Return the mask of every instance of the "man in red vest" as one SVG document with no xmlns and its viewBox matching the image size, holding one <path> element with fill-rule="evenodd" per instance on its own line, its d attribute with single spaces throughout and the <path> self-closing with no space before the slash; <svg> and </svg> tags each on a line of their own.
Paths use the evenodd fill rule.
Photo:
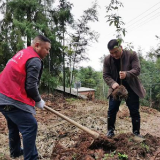
<svg viewBox="0 0 160 160">
<path fill-rule="evenodd" d="M 42 59 L 46 57 L 49 53 L 51 47 L 51 43 L 49 39 L 44 36 L 40 35 L 35 37 L 30 47 L 28 47 L 20 51 L 11 58 L 8 62 L 6 66 L 0 75 L 0 110 L 5 117 L 7 121 L 9 132 L 9 141 L 10 155 L 12 158 L 16 158 L 24 154 L 24 160 L 38 160 L 38 154 L 35 142 L 36 142 L 37 128 L 37 122 L 33 115 L 37 112 L 35 112 L 35 107 L 43 109 L 45 103 L 42 99 L 39 93 L 38 88 L 39 83 L 41 76 L 43 67 L 43 63 Z M 22 134 L 23 144 L 23 150 L 21 147 L 21 142 L 19 132 Z"/>
</svg>

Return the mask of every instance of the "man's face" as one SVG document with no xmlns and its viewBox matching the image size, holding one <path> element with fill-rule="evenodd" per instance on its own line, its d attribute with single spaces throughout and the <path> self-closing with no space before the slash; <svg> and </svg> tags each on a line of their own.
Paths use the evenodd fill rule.
<svg viewBox="0 0 160 160">
<path fill-rule="evenodd" d="M 120 59 L 122 55 L 122 47 L 120 46 L 121 47 L 117 47 L 111 50 L 109 50 L 111 56 L 116 59 Z"/>
<path fill-rule="evenodd" d="M 35 45 L 36 51 L 37 52 L 41 59 L 43 59 L 48 55 L 51 48 L 51 44 L 48 42 L 44 42 L 40 41 L 41 42 L 37 42 Z"/>
</svg>

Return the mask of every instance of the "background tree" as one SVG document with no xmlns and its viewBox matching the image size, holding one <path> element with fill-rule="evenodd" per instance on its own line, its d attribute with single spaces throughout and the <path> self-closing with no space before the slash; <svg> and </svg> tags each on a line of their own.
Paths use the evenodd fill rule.
<svg viewBox="0 0 160 160">
<path fill-rule="evenodd" d="M 68 63 L 70 67 L 70 92 L 72 86 L 74 73 L 76 64 L 84 60 L 89 60 L 89 59 L 86 55 L 86 51 L 91 42 L 98 41 L 99 34 L 96 31 L 92 30 L 90 26 L 91 22 L 95 22 L 98 21 L 98 13 L 97 9 L 98 5 L 95 1 L 91 7 L 84 11 L 82 16 L 76 21 L 75 21 L 73 25 L 73 31 L 75 32 L 70 35 L 71 41 L 70 39 L 69 49 L 70 49 L 68 53 L 69 60 Z"/>
<path fill-rule="evenodd" d="M 4 67 L 8 60 L 8 59 L 14 55 L 17 51 L 23 48 L 27 45 L 31 45 L 31 38 L 32 38 L 39 34 L 42 34 L 50 38 L 52 43 L 51 56 L 53 62 L 51 63 L 55 66 L 59 65 L 61 59 L 60 58 L 60 44 L 56 39 L 55 25 L 50 25 L 53 24 L 53 20 L 51 16 L 50 15 L 50 10 L 52 10 L 51 6 L 50 4 L 54 1 L 50 0 L 45 1 L 39 0 L 34 0 L 32 1 L 28 0 L 22 1 L 24 0 L 6 0 L 8 1 L 3 1 L 1 8 L 2 13 L 4 17 L 1 22 L 0 45 L 0 55 L 2 58 L 2 63 Z M 47 60 L 44 60 L 44 64 L 45 68 L 49 68 L 50 67 L 49 63 L 49 59 L 45 59 Z M 52 65 L 51 69 L 55 73 L 59 72 L 57 68 Z M 48 79 L 44 79 L 44 83 L 41 83 L 46 85 L 48 83 Z"/>
<path fill-rule="evenodd" d="M 104 85 L 102 76 L 102 72 L 98 71 L 100 72 L 94 70 L 93 68 L 89 66 L 90 67 L 83 68 L 85 67 L 81 67 L 78 71 L 75 78 L 76 78 L 76 80 L 81 82 L 81 86 L 84 87 L 91 88 L 96 90 L 96 99 L 104 99 L 102 100 L 106 99 L 107 93 L 107 87 L 108 89 L 107 85 L 105 85 L 106 89 L 104 93 L 103 91 L 102 93 Z"/>
<path fill-rule="evenodd" d="M 139 56 L 141 67 L 141 73 L 140 78 L 143 85 L 146 90 L 146 94 L 145 98 L 141 100 L 141 104 L 147 106 L 148 106 L 159 109 L 158 108 L 160 107 L 159 98 L 159 89 L 160 79 L 158 65 L 159 64 L 158 59 L 155 59 L 154 53 L 154 49 L 151 49 L 148 53 L 145 59 L 142 55 L 142 51 L 141 50 L 137 51 L 137 52 Z"/>
<path fill-rule="evenodd" d="M 65 55 L 66 57 L 65 50 L 66 46 L 65 45 L 65 35 L 67 31 L 67 24 L 71 24 L 73 21 L 73 17 L 71 13 L 72 5 L 71 3 L 66 1 L 67 0 L 60 0 L 59 3 L 58 8 L 54 10 L 51 12 L 56 26 L 56 35 L 57 35 L 62 46 L 61 51 L 62 55 L 63 69 L 63 89 L 65 94 L 65 86 L 66 88 L 65 79 L 66 79 L 65 72 L 66 72 L 65 67 Z"/>
<path fill-rule="evenodd" d="M 123 5 L 120 1 L 116 0 L 111 0 L 110 4 L 106 7 L 106 11 L 107 15 L 106 14 L 107 20 L 107 21 L 109 24 L 109 26 L 114 25 L 116 28 L 116 37 L 119 41 L 119 44 L 121 44 L 122 40 L 123 42 L 122 35 L 125 36 L 126 32 L 126 29 L 123 27 L 125 23 L 123 22 L 122 17 L 119 16 L 117 11 L 119 11 L 117 10 L 121 7 L 123 7 Z"/>
</svg>

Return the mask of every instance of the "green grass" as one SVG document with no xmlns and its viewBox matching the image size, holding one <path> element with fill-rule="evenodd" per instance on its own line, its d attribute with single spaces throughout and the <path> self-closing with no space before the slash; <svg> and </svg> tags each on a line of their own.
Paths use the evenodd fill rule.
<svg viewBox="0 0 160 160">
<path fill-rule="evenodd" d="M 127 160 L 128 159 L 128 155 L 120 153 L 118 153 L 118 158 L 121 160 Z"/>
<path fill-rule="evenodd" d="M 150 149 L 148 145 L 146 145 L 143 141 L 141 144 L 142 149 L 143 147 L 148 153 Z"/>
</svg>

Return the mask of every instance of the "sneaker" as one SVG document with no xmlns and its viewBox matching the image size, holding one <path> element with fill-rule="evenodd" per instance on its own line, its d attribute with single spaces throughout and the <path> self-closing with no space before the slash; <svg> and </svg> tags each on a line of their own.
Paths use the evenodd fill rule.
<svg viewBox="0 0 160 160">
<path fill-rule="evenodd" d="M 114 131 L 112 130 L 108 130 L 107 135 L 108 138 L 113 138 L 111 137 L 115 136 Z"/>
</svg>

